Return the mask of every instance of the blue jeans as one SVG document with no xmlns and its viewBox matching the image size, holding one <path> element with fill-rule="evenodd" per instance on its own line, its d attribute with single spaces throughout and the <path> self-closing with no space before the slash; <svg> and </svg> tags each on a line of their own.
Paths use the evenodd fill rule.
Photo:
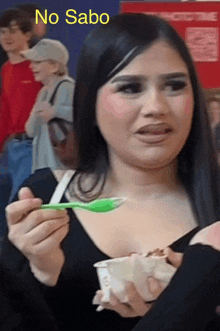
<svg viewBox="0 0 220 331">
<path fill-rule="evenodd" d="M 12 180 L 12 189 L 11 194 L 9 200 L 9 202 L 11 202 L 20 185 L 22 184 L 25 179 L 29 177 L 31 173 L 32 163 L 32 141 L 30 140 L 24 140 L 20 141 L 16 139 L 13 139 L 12 141 L 8 143 L 8 171 L 11 176 Z"/>
<path fill-rule="evenodd" d="M 0 160 L 0 223 L 0 236 L 4 235 L 6 227 L 5 216 L 5 209 L 7 205 L 11 202 L 16 192 L 18 191 L 19 187 L 27 177 L 31 174 L 32 162 L 32 140 L 20 140 L 14 139 L 7 144 L 7 149 Z"/>
</svg>

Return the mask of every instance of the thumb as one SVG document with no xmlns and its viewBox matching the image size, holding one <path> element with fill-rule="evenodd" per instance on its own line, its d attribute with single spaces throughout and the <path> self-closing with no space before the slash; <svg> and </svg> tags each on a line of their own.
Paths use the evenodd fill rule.
<svg viewBox="0 0 220 331">
<path fill-rule="evenodd" d="M 18 193 L 19 200 L 22 200 L 35 198 L 35 197 L 30 189 L 31 188 L 25 187 L 24 187 L 20 189 Z"/>
<path fill-rule="evenodd" d="M 170 247 L 166 247 L 164 250 L 164 254 L 168 255 L 167 256 L 168 261 L 175 267 L 177 268 L 181 265 L 183 257 L 183 254 L 181 253 L 174 252 Z"/>
</svg>

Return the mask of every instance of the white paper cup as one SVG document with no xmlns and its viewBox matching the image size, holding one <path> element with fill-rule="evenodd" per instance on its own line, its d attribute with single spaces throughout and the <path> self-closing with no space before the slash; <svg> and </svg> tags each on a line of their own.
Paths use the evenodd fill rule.
<svg viewBox="0 0 220 331">
<path fill-rule="evenodd" d="M 102 300 L 105 302 L 109 302 L 110 294 L 110 289 L 117 295 L 118 299 L 122 302 L 126 302 L 126 295 L 125 291 L 126 281 L 133 281 L 134 265 L 129 257 L 124 257 L 122 258 L 117 258 L 99 262 L 93 266 L 97 268 L 97 272 L 101 288 L 104 293 L 104 297 Z"/>
<path fill-rule="evenodd" d="M 110 296 L 110 291 L 113 291 L 121 302 L 127 302 L 126 291 L 126 282 L 130 281 L 134 283 L 138 292 L 142 296 L 145 301 L 151 301 L 156 299 L 155 295 L 152 294 L 148 289 L 147 282 L 147 278 L 150 276 L 155 278 L 159 280 L 162 287 L 165 288 L 169 282 L 176 270 L 174 267 L 166 263 L 166 256 L 158 256 L 146 257 L 143 255 L 134 254 L 133 256 L 113 259 L 111 259 L 99 262 L 93 265 L 97 268 L 98 280 L 99 278 L 100 287 L 104 294 L 103 301 L 105 302 L 109 302 Z"/>
</svg>

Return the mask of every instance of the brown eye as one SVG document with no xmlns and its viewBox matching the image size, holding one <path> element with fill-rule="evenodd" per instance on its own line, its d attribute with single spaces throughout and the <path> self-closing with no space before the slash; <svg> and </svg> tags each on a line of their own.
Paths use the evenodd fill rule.
<svg viewBox="0 0 220 331">
<path fill-rule="evenodd" d="M 120 92 L 127 94 L 134 94 L 142 92 L 142 84 L 138 83 L 126 83 L 128 84 L 124 84 L 117 87 L 117 91 Z"/>
<path fill-rule="evenodd" d="M 172 92 L 176 92 L 182 90 L 187 86 L 187 82 L 183 81 L 172 81 L 165 84 L 165 90 L 167 90 Z"/>
</svg>

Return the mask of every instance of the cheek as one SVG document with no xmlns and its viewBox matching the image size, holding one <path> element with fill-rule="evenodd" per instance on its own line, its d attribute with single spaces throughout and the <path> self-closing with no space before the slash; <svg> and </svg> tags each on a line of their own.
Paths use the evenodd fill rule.
<svg viewBox="0 0 220 331">
<path fill-rule="evenodd" d="M 133 108 L 132 102 L 124 99 L 118 94 L 115 93 L 113 94 L 108 91 L 103 91 L 100 97 L 99 102 L 99 109 L 102 109 L 103 112 L 111 117 L 115 117 L 117 119 L 122 119 L 129 116 L 130 115 Z"/>
<path fill-rule="evenodd" d="M 183 97 L 182 96 L 180 97 L 175 99 L 173 106 L 175 107 L 175 112 L 181 116 L 182 117 L 187 117 L 188 119 L 192 117 L 194 106 L 193 96 L 189 95 L 191 96 Z"/>
<path fill-rule="evenodd" d="M 39 70 L 40 74 L 44 76 L 48 75 L 48 69 L 45 65 L 45 67 L 41 67 Z"/>
<path fill-rule="evenodd" d="M 186 116 L 192 115 L 193 110 L 194 106 L 194 104 L 193 97 L 191 96 L 189 96 L 186 100 L 185 104 L 184 109 L 183 109 Z"/>
</svg>

